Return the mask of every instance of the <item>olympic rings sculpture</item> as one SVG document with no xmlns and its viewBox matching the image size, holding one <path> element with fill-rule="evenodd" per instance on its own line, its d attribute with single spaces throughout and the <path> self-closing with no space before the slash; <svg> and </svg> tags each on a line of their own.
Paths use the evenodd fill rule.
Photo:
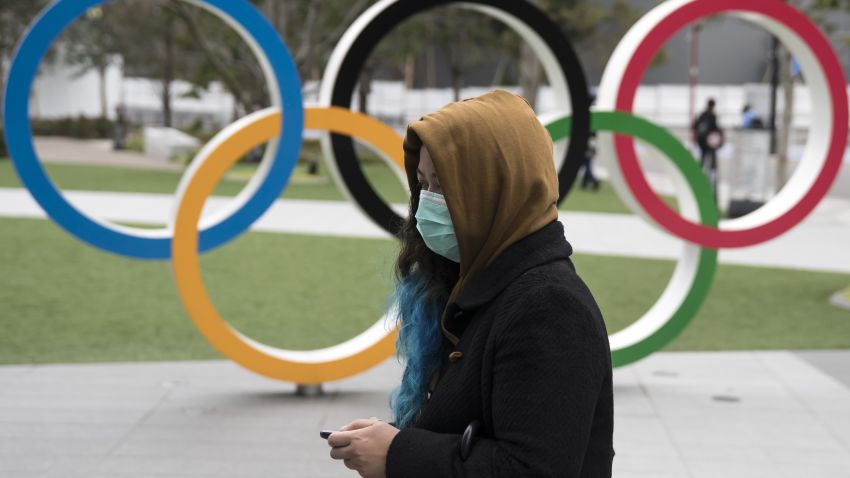
<svg viewBox="0 0 850 478">
<path fill-rule="evenodd" d="M 205 289 L 199 266 L 199 254 L 228 242 L 245 231 L 281 195 L 296 164 L 304 128 L 320 130 L 323 153 L 333 177 L 349 198 L 378 225 L 394 236 L 403 220 L 369 187 L 353 149 L 353 137 L 368 143 L 403 178 L 402 139 L 393 129 L 375 119 L 348 109 L 359 72 L 372 49 L 399 22 L 432 7 L 452 4 L 484 13 L 508 25 L 534 49 L 554 90 L 556 111 L 541 120 L 553 138 L 561 202 L 567 197 L 585 153 L 590 132 L 598 132 L 600 156 L 607 163 L 615 190 L 631 210 L 685 241 L 677 267 L 661 297 L 640 319 L 609 337 L 615 367 L 631 363 L 662 348 L 684 330 L 707 296 L 717 265 L 717 248 L 750 246 L 775 237 L 798 224 L 824 196 L 837 175 L 847 140 L 848 108 L 845 79 L 839 62 L 825 37 L 807 17 L 781 0 L 667 0 L 643 16 L 624 36 L 607 64 L 600 84 L 596 111 L 590 112 L 586 79 L 574 50 L 557 25 L 525 0 L 379 0 L 352 23 L 333 51 L 320 86 L 319 105 L 304 109 L 297 71 L 284 43 L 262 15 L 247 0 L 182 0 L 213 12 L 239 33 L 255 54 L 270 86 L 271 107 L 245 116 L 219 132 L 198 154 L 182 178 L 176 195 L 178 203 L 171 227 L 154 231 L 126 227 L 92 218 L 68 203 L 46 174 L 35 153 L 29 121 L 28 94 L 38 66 L 52 41 L 77 17 L 106 0 L 57 0 L 40 13 L 20 42 L 11 63 L 4 96 L 4 123 L 8 149 L 20 178 L 50 218 L 75 237 L 105 251 L 139 259 L 171 259 L 180 300 L 202 335 L 226 356 L 251 371 L 281 380 L 310 384 L 340 379 L 362 372 L 393 354 L 396 331 L 387 329 L 385 316 L 358 336 L 331 347 L 309 351 L 280 350 L 244 336 L 221 318 Z M 742 218 L 721 221 L 708 183 L 688 149 L 666 130 L 631 114 L 637 87 L 653 55 L 675 32 L 707 15 L 731 14 L 769 30 L 791 50 L 811 87 L 813 103 L 818 110 L 801 163 L 786 186 L 767 205 Z M 222 176 L 245 152 L 263 143 L 269 144 L 255 176 L 228 208 L 201 221 L 202 206 Z M 672 210 L 652 192 L 637 161 L 632 138 L 638 138 L 668 156 L 680 212 Z"/>
</svg>

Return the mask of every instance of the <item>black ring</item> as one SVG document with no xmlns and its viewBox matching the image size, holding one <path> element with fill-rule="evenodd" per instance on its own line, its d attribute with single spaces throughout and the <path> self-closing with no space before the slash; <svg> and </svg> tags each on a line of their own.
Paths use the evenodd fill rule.
<svg viewBox="0 0 850 478">
<path fill-rule="evenodd" d="M 585 158 L 590 130 L 589 92 L 582 66 L 572 46 L 559 27 L 538 8 L 524 0 L 462 0 L 463 2 L 492 7 L 509 13 L 535 30 L 553 53 L 567 80 L 572 111 L 572 124 L 568 148 L 558 175 L 559 183 L 559 204 L 566 198 L 576 178 L 578 171 Z M 430 8 L 459 2 L 461 0 L 429 0 L 407 1 L 400 0 L 391 5 L 374 17 L 355 40 L 341 63 L 331 95 L 331 105 L 350 109 L 352 96 L 363 66 L 372 51 L 385 35 L 407 18 Z M 331 134 L 331 144 L 336 164 L 342 180 L 353 198 L 370 218 L 389 233 L 397 235 L 404 219 L 396 214 L 371 186 L 362 171 L 355 151 L 353 139 L 346 135 Z"/>
</svg>

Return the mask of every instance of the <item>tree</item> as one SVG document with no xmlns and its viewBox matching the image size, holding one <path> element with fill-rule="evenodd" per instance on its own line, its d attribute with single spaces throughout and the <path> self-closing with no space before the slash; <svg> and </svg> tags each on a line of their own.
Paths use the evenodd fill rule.
<svg viewBox="0 0 850 478">
<path fill-rule="evenodd" d="M 371 82 L 376 71 L 381 70 L 385 72 L 389 71 L 403 79 L 406 88 L 410 88 L 414 86 L 416 58 L 428 47 L 433 46 L 424 38 L 429 38 L 429 23 L 426 15 L 403 22 L 397 26 L 378 44 L 370 55 L 365 64 L 359 80 L 358 91 L 358 98 L 361 112 L 368 114 L 368 95 L 371 91 Z"/>
<path fill-rule="evenodd" d="M 384 74 L 398 71 L 407 86 L 412 86 L 417 57 L 425 67 L 421 75 L 427 87 L 436 87 L 437 52 L 445 60 L 455 100 L 460 99 L 460 92 L 465 82 L 465 77 L 470 68 L 485 61 L 497 58 L 491 84 L 503 84 L 511 72 L 518 70 L 519 82 L 524 95 L 533 105 L 536 101 L 537 91 L 543 79 L 540 64 L 530 47 L 508 26 L 479 12 L 453 7 L 441 7 L 421 13 L 398 26 L 383 39 L 364 67 L 361 77 L 359 94 L 362 106 L 369 91 L 368 84 L 378 71 Z M 601 7 L 587 0 L 532 0 L 556 23 L 563 26 L 564 33 L 574 41 L 582 41 L 580 50 L 592 58 L 607 57 L 622 32 L 630 25 L 637 15 L 624 0 L 618 0 L 608 7 Z"/>
<path fill-rule="evenodd" d="M 236 104 L 235 116 L 240 116 L 252 111 L 258 106 L 269 103 L 268 89 L 262 70 L 253 54 L 244 41 L 234 30 L 227 28 L 217 17 L 201 9 L 188 7 L 181 2 L 174 2 L 171 6 L 173 12 L 180 21 L 188 35 L 183 41 L 183 48 L 195 50 L 195 61 L 185 69 L 184 79 L 199 88 L 207 88 L 212 81 L 220 81 L 233 97 Z"/>
<path fill-rule="evenodd" d="M 529 0 L 545 12 L 556 24 L 560 25 L 564 33 L 575 46 L 590 53 L 581 56 L 584 62 L 601 58 L 608 58 L 616 43 L 629 26 L 637 19 L 638 13 L 624 0 L 615 0 L 608 8 L 587 0 Z M 520 84 L 523 95 L 531 105 L 535 105 L 542 78 L 541 65 L 530 46 L 523 42 L 518 48 Z"/>
<path fill-rule="evenodd" d="M 258 7 L 270 20 L 287 44 L 302 78 L 318 80 L 330 53 L 345 31 L 360 14 L 375 1 L 371 0 L 301 0 L 297 1 L 259 0 Z"/>
<path fill-rule="evenodd" d="M 92 70 L 97 71 L 99 78 L 99 93 L 101 109 L 100 114 L 102 118 L 107 118 L 106 77 L 107 69 L 114 62 L 116 54 L 120 52 L 115 30 L 116 24 L 112 18 L 104 17 L 104 10 L 98 6 L 90 9 L 84 17 L 71 25 L 63 37 L 65 48 L 65 60 L 78 67 L 77 75 L 81 75 Z"/>
<path fill-rule="evenodd" d="M 464 74 L 468 69 L 479 63 L 486 58 L 484 51 L 498 38 L 498 34 L 503 30 L 500 23 L 485 17 L 480 13 L 466 10 L 440 9 L 434 12 L 433 20 L 437 34 L 434 40 L 436 45 L 442 50 L 448 63 L 451 83 L 455 101 L 460 100 L 461 89 L 464 83 Z"/>
<path fill-rule="evenodd" d="M 172 126 L 172 84 L 175 79 L 186 77 L 191 71 L 195 63 L 194 58 L 195 50 L 184 27 L 178 20 L 170 1 L 123 0 L 103 5 L 103 15 L 115 26 L 114 35 L 116 47 L 124 59 L 124 70 L 127 75 L 154 79 L 158 80 L 162 109 L 162 125 Z"/>
<path fill-rule="evenodd" d="M 777 169 L 776 173 L 777 189 L 782 187 L 788 179 L 788 167 L 789 161 L 788 154 L 789 144 L 793 135 L 793 129 L 794 85 L 796 78 L 793 65 L 793 57 L 789 49 L 783 46 L 779 46 L 781 58 L 779 73 L 783 92 L 784 109 L 778 131 L 776 148 L 777 162 Z M 837 29 L 832 22 L 833 14 L 840 11 L 850 12 L 850 4 L 845 0 L 814 0 L 810 1 L 792 0 L 791 4 L 806 13 L 836 44 L 846 46 L 850 45 L 850 36 L 843 34 L 837 34 Z"/>
<path fill-rule="evenodd" d="M 29 0 L 25 1 L 15 0 L 0 0 L 0 91 L 4 91 L 6 75 L 5 67 L 9 63 L 14 49 L 26 30 L 29 24 L 40 10 L 47 4 L 47 0 Z"/>
<path fill-rule="evenodd" d="M 173 2 L 172 7 L 189 34 L 192 42 L 198 49 L 202 60 L 184 79 L 200 87 L 207 87 L 212 80 L 219 80 L 234 97 L 237 105 L 236 115 L 241 115 L 269 102 L 266 82 L 258 63 L 245 42 L 232 29 L 224 27 L 220 20 L 207 12 L 186 6 L 181 2 Z M 332 49 L 351 22 L 370 4 L 370 0 L 337 0 L 333 1 L 313 0 L 300 1 L 256 0 L 255 4 L 260 11 L 264 13 L 284 40 L 296 66 L 301 80 L 318 80 Z"/>
</svg>

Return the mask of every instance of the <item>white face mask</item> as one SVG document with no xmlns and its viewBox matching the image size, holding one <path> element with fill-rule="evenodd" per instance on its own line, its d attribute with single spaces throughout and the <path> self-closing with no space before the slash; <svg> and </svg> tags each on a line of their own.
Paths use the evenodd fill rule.
<svg viewBox="0 0 850 478">
<path fill-rule="evenodd" d="M 434 252 L 455 262 L 460 263 L 459 247 L 449 212 L 443 195 L 421 189 L 418 208 L 415 216 L 417 220 L 417 229 L 420 233 L 427 247 Z"/>
</svg>

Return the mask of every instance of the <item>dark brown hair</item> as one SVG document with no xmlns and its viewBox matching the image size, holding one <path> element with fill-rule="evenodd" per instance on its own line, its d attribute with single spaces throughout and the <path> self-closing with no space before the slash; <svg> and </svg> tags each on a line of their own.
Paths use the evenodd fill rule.
<svg viewBox="0 0 850 478">
<path fill-rule="evenodd" d="M 460 265 L 435 253 L 428 248 L 417 229 L 415 214 L 418 209 L 421 186 L 418 180 L 416 171 L 418 167 L 420 150 L 422 143 L 414 132 L 409 128 L 404 142 L 405 162 L 405 168 L 410 190 L 409 212 L 408 217 L 402 224 L 398 234 L 401 244 L 399 255 L 396 261 L 395 270 L 396 276 L 399 281 L 403 281 L 413 273 L 420 273 L 430 300 L 443 303 L 447 300 L 458 279 Z"/>
</svg>

